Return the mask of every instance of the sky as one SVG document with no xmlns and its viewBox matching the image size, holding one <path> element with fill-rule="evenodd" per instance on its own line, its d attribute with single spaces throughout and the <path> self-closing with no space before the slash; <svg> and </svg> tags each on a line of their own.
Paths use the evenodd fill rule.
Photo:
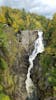
<svg viewBox="0 0 56 100">
<path fill-rule="evenodd" d="M 32 12 L 30 13 L 34 12 L 32 13 L 37 13 L 37 14 L 46 16 L 47 18 L 51 18 L 56 11 L 56 0 L 0 0 L 0 6 L 8 6 L 14 8 L 23 9 L 23 8 L 28 12 Z"/>
</svg>

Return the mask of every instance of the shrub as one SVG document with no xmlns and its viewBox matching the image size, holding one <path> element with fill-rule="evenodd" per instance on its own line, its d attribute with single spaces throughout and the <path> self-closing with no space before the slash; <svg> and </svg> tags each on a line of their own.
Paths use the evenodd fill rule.
<svg viewBox="0 0 56 100">
<path fill-rule="evenodd" d="M 10 100 L 9 96 L 5 95 L 4 93 L 0 93 L 0 100 Z"/>
<path fill-rule="evenodd" d="M 1 57 L 0 58 L 0 69 L 4 69 L 3 70 L 7 68 L 8 68 L 7 62 Z"/>
</svg>

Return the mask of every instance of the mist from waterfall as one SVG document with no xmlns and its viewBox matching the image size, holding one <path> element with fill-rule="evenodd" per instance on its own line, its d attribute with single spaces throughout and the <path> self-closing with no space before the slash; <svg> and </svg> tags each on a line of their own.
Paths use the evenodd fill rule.
<svg viewBox="0 0 56 100">
<path fill-rule="evenodd" d="M 29 62 L 30 64 L 28 69 L 27 78 L 25 82 L 26 85 L 26 89 L 29 97 L 33 92 L 34 88 L 34 86 L 32 79 L 31 81 L 30 75 L 31 73 L 30 72 L 33 67 L 33 62 L 35 59 L 37 55 L 38 54 L 43 52 L 44 50 L 43 38 L 42 34 L 43 36 L 43 32 L 42 31 L 38 31 L 38 37 L 35 41 L 34 45 L 34 49 L 32 53 L 29 57 Z"/>
</svg>

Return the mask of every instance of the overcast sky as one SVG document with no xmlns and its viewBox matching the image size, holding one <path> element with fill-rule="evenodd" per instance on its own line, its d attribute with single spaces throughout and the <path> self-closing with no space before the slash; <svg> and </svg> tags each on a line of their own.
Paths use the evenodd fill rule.
<svg viewBox="0 0 56 100">
<path fill-rule="evenodd" d="M 15 8 L 19 8 L 20 9 L 25 8 L 26 11 L 33 12 L 38 14 L 43 15 L 47 17 L 52 17 L 52 16 L 56 11 L 56 0 L 0 0 L 0 6 L 4 5 L 7 6 Z"/>
</svg>

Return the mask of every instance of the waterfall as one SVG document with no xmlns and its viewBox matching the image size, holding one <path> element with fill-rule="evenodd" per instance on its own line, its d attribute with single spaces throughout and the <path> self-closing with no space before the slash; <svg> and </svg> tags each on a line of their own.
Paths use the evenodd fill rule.
<svg viewBox="0 0 56 100">
<path fill-rule="evenodd" d="M 32 79 L 31 81 L 30 75 L 31 73 L 30 72 L 33 67 L 33 62 L 35 59 L 37 55 L 38 54 L 43 52 L 44 50 L 43 37 L 42 38 L 43 32 L 42 31 L 38 31 L 38 37 L 35 41 L 34 45 L 34 49 L 32 53 L 29 57 L 29 62 L 30 64 L 28 69 L 27 78 L 25 82 L 26 86 L 26 89 L 29 97 L 33 92 L 34 88 L 34 86 Z"/>
</svg>

